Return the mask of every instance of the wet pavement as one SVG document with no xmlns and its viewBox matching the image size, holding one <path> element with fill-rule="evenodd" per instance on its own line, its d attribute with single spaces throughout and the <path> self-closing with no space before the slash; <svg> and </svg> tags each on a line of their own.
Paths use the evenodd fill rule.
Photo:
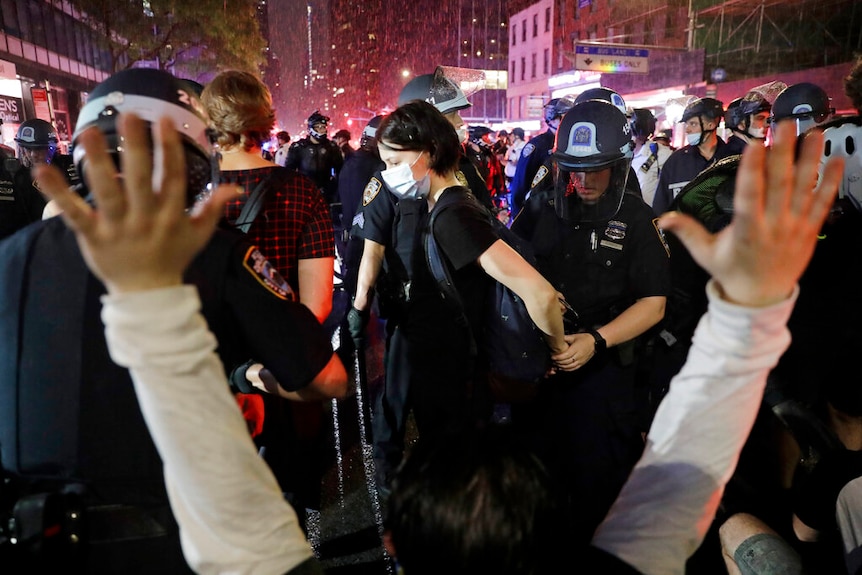
<svg viewBox="0 0 862 575">
<path fill-rule="evenodd" d="M 358 385 L 356 394 L 343 400 L 333 400 L 328 411 L 328 426 L 331 433 L 331 458 L 323 480 L 320 511 L 311 511 L 307 516 L 309 539 L 327 574 L 394 575 L 395 569 L 382 544 L 382 515 L 374 484 L 374 470 L 371 447 L 370 407 L 374 394 L 381 392 L 383 383 L 383 326 L 372 312 L 367 335 L 368 342 L 364 357 L 365 385 Z M 342 318 L 351 300 L 346 292 L 337 289 L 334 294 L 332 318 Z M 332 324 L 333 334 L 333 348 L 339 348 L 341 332 Z M 362 368 L 361 362 L 354 358 L 354 371 Z"/>
</svg>

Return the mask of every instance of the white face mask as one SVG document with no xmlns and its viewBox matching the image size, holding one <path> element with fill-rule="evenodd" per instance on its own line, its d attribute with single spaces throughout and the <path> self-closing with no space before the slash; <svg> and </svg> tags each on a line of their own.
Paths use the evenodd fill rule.
<svg viewBox="0 0 862 575">
<path fill-rule="evenodd" d="M 702 131 L 694 134 L 686 134 L 687 143 L 692 146 L 698 146 L 701 141 Z"/>
<path fill-rule="evenodd" d="M 401 199 L 412 199 L 423 198 L 427 196 L 430 190 L 430 179 L 428 171 L 419 181 L 414 179 L 412 167 L 425 152 L 423 150 L 414 161 L 409 164 L 402 163 L 397 166 L 382 171 L 381 175 L 385 183 L 391 192 Z"/>
<path fill-rule="evenodd" d="M 754 138 L 759 139 L 765 139 L 766 133 L 766 128 L 749 128 L 748 135 Z"/>
<path fill-rule="evenodd" d="M 458 136 L 460 143 L 464 143 L 467 141 L 469 133 L 468 134 L 468 129 L 466 125 L 463 125 L 455 130 Z"/>
</svg>

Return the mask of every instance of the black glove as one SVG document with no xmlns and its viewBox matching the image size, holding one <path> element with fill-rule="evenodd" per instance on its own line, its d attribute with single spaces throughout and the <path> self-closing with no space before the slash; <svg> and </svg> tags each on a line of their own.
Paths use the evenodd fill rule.
<svg viewBox="0 0 862 575">
<path fill-rule="evenodd" d="M 361 311 L 352 306 L 347 314 L 348 329 L 351 337 L 357 349 L 361 348 L 364 343 L 364 337 L 370 314 L 368 310 Z"/>
</svg>

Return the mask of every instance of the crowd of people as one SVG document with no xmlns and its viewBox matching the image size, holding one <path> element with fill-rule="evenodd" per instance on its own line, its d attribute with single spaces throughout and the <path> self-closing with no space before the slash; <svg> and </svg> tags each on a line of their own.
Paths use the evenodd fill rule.
<svg viewBox="0 0 862 575">
<path fill-rule="evenodd" d="M 461 114 L 472 104 L 440 67 L 405 84 L 394 111 L 371 118 L 353 150 L 349 131 L 328 134 L 329 119 L 317 109 L 308 118 L 308 135 L 294 142 L 281 130 L 275 150 L 264 150 L 276 123 L 271 94 L 257 75 L 224 70 L 204 86 L 150 68 L 121 71 L 95 88 L 79 116 L 70 157 L 57 153 L 57 136 L 48 122 L 27 120 L 16 134 L 23 168 L 0 174 L 0 188 L 14 199 L 1 214 L 0 337 L 0 562 L 28 561 L 40 572 L 119 573 L 324 573 L 309 539 L 308 514 L 319 508 L 329 439 L 325 432 L 326 402 L 354 393 L 354 354 L 365 354 L 372 321 L 385 332 L 382 389 L 371 398 L 371 444 L 377 497 L 384 512 L 382 547 L 404 573 L 728 573 L 862 573 L 862 389 L 850 377 L 860 312 L 842 306 L 858 274 L 853 249 L 862 238 L 858 116 L 835 117 L 827 94 L 813 83 L 759 85 L 728 104 L 709 97 L 691 99 L 681 117 L 687 145 L 673 149 L 673 134 L 647 109 L 630 109 L 621 95 L 605 87 L 547 102 L 544 132 L 536 135 L 466 125 Z M 515 291 L 547 345 L 547 376 L 516 400 L 500 398 L 473 336 L 484 334 L 483 304 L 494 282 Z M 426 249 L 428 234 L 434 237 L 465 309 L 457 314 L 434 277 Z M 844 82 L 853 104 L 862 105 L 862 60 Z M 530 248 L 529 261 L 500 237 L 499 221 Z M 331 304 L 338 289 L 351 299 L 343 314 Z M 408 448 L 408 420 L 415 422 L 416 443 Z M 566 310 L 576 311 L 577 326 L 563 320 Z"/>
</svg>

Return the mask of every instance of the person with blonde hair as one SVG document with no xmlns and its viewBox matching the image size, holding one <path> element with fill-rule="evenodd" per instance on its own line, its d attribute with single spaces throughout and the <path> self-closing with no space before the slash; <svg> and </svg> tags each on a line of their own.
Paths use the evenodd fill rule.
<svg viewBox="0 0 862 575">
<path fill-rule="evenodd" d="M 201 98 L 217 136 L 220 153 L 221 182 L 240 186 L 242 193 L 226 204 L 225 213 L 228 221 L 237 227 L 245 227 L 249 237 L 298 295 L 299 301 L 307 306 L 322 324 L 329 316 L 332 306 L 334 263 L 334 233 L 328 207 L 314 183 L 304 175 L 264 159 L 261 154 L 261 144 L 269 138 L 275 119 L 270 90 L 257 76 L 243 71 L 226 71 L 219 74 L 204 88 Z M 264 399 L 265 415 L 263 430 L 258 442 L 286 493 L 290 493 L 299 508 L 317 508 L 319 504 L 321 471 L 313 462 L 321 459 L 325 428 L 323 402 L 285 402 L 280 398 L 267 395 Z M 264 194 L 260 211 L 253 219 L 242 211 L 256 194 Z"/>
</svg>

